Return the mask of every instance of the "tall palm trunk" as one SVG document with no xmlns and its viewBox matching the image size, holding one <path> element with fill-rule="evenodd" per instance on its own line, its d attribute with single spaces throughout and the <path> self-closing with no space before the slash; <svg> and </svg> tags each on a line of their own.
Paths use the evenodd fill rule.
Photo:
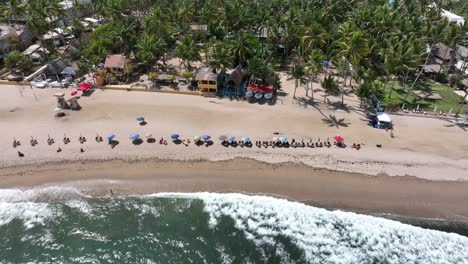
<svg viewBox="0 0 468 264">
<path fill-rule="evenodd" d="M 385 76 L 383 90 L 383 92 L 385 92 L 388 80 L 388 76 Z"/>
<path fill-rule="evenodd" d="M 323 80 L 324 82 L 327 77 L 329 65 L 329 64 L 328 62 L 325 69 L 324 80 Z"/>
<path fill-rule="evenodd" d="M 468 95 L 468 91 L 466 91 L 465 95 L 461 102 L 460 106 L 456 113 L 456 116 L 458 116 L 461 110 Z"/>
<path fill-rule="evenodd" d="M 405 95 L 404 101 L 406 101 L 407 97 L 409 93 L 409 91 L 413 89 L 416 83 L 419 79 L 423 71 L 425 66 L 427 65 L 429 58 L 430 54 L 431 55 L 434 45 L 433 43 L 430 48 L 429 52 L 426 57 L 425 60 L 425 62 L 423 66 L 420 70 L 416 78 L 409 89 L 407 91 Z"/>
<path fill-rule="evenodd" d="M 310 83 L 311 95 L 312 102 L 314 99 L 314 91 L 313 86 L 314 74 L 313 77 Z"/>
<path fill-rule="evenodd" d="M 298 85 L 298 81 L 296 78 L 295 83 L 295 87 L 293 95 L 293 99 L 296 99 L 296 92 Z"/>
<path fill-rule="evenodd" d="M 408 70 L 404 79 L 402 87 L 402 90 L 404 90 L 406 86 L 407 79 L 409 75 L 410 70 L 408 68 Z"/>
<path fill-rule="evenodd" d="M 395 82 L 397 78 L 398 77 L 394 76 L 392 81 L 392 85 L 390 89 L 389 97 L 387 98 L 391 98 L 392 93 L 394 88 Z M 398 75 L 398 72 L 395 74 Z"/>
</svg>

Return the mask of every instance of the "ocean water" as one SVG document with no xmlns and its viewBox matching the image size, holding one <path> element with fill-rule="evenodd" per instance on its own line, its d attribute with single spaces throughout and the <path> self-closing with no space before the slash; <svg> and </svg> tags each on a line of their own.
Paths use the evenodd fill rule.
<svg viewBox="0 0 468 264">
<path fill-rule="evenodd" d="M 318 263 L 390 263 L 438 263 L 468 263 L 468 238 L 459 235 L 424 229 L 381 218 L 338 211 L 330 211 L 280 199 L 262 196 L 250 196 L 239 194 L 194 193 L 168 193 L 140 196 L 98 198 L 86 197 L 73 188 L 48 188 L 27 191 L 11 190 L 0 190 L 0 263 Z"/>
</svg>

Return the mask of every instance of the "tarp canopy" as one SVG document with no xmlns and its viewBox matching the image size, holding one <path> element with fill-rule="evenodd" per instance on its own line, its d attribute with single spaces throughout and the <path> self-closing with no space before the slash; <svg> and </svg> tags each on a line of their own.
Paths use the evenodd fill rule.
<svg viewBox="0 0 468 264">
<path fill-rule="evenodd" d="M 377 112 L 377 118 L 379 122 L 385 122 L 389 123 L 391 122 L 391 118 L 390 117 L 387 113 L 381 112 Z"/>
<path fill-rule="evenodd" d="M 273 86 L 271 86 L 260 84 L 248 84 L 247 89 L 247 91 L 251 91 L 255 93 L 272 93 L 273 91 Z"/>
</svg>

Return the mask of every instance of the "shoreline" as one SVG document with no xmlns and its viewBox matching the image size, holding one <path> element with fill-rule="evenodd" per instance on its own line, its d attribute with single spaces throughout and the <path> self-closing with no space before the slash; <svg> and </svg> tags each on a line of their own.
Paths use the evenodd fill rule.
<svg viewBox="0 0 468 264">
<path fill-rule="evenodd" d="M 458 220 L 468 221 L 468 209 L 465 205 L 468 186 L 468 181 L 433 181 L 410 176 L 376 176 L 347 172 L 333 171 L 290 162 L 273 164 L 249 159 L 234 159 L 226 161 L 185 161 L 163 160 L 125 161 L 107 161 L 67 162 L 43 164 L 39 166 L 25 166 L 0 170 L 0 189 L 30 189 L 56 186 L 77 188 L 85 194 L 93 196 L 107 196 L 111 188 L 116 195 L 140 195 L 164 192 L 202 192 L 241 193 L 270 196 L 297 201 L 314 206 L 329 209 L 338 209 L 368 214 L 389 214 L 407 217 Z"/>
</svg>

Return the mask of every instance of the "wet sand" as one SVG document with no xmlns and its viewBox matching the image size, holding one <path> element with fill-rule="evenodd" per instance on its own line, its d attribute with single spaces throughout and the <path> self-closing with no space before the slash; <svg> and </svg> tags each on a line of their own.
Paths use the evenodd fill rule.
<svg viewBox="0 0 468 264">
<path fill-rule="evenodd" d="M 17 188 L 24 189 L 54 186 L 75 187 L 92 196 L 101 196 L 108 195 L 111 188 L 116 195 L 146 194 L 162 192 L 230 192 L 262 194 L 296 200 L 315 206 L 331 209 L 340 209 L 366 213 L 387 213 L 413 217 L 440 218 L 455 220 L 468 220 L 468 208 L 466 204 L 468 197 L 468 181 L 433 181 L 407 176 L 403 177 L 379 175 L 378 176 L 319 169 L 300 164 L 290 163 L 271 164 L 247 159 L 233 159 L 235 160 L 213 162 L 209 161 L 176 161 L 150 160 L 130 162 L 126 161 L 93 161 L 50 163 L 34 166 L 11 167 L 0 170 L 0 188 Z"/>
</svg>

